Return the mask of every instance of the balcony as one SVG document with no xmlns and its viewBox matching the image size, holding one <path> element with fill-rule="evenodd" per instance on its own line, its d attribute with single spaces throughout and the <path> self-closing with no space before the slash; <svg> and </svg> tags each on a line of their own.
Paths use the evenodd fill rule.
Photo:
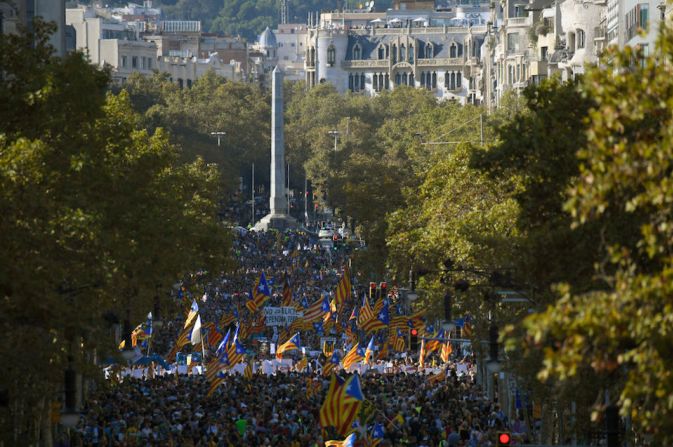
<svg viewBox="0 0 673 447">
<path fill-rule="evenodd" d="M 346 69 L 349 68 L 384 68 L 389 66 L 389 62 L 386 58 L 382 60 L 360 60 L 344 61 L 341 63 L 341 67 Z"/>
<path fill-rule="evenodd" d="M 462 57 L 457 58 L 444 58 L 422 59 L 418 59 L 416 65 L 419 67 L 425 67 L 448 66 L 461 66 L 465 65 L 466 60 Z"/>
<path fill-rule="evenodd" d="M 528 16 L 529 17 L 516 17 L 508 18 L 507 21 L 507 25 L 508 27 L 517 26 L 531 26 L 532 24 L 532 17 Z"/>
</svg>

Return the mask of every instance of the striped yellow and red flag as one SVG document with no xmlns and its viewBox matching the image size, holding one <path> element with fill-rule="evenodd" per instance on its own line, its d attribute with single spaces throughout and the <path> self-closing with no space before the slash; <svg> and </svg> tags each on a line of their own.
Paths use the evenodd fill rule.
<svg viewBox="0 0 673 447">
<path fill-rule="evenodd" d="M 451 343 L 447 341 L 445 344 L 443 344 L 440 356 L 441 360 L 445 363 L 449 362 L 449 357 L 452 352 L 452 348 Z"/>
<path fill-rule="evenodd" d="M 364 349 L 360 347 L 357 342 L 346 355 L 343 360 L 343 365 L 344 369 L 348 369 L 352 365 L 364 359 Z"/>
<path fill-rule="evenodd" d="M 428 379 L 428 383 L 435 385 L 445 381 L 446 379 L 446 374 L 445 370 L 443 370 L 438 373 L 429 377 Z"/>
<path fill-rule="evenodd" d="M 251 380 L 253 375 L 252 366 L 251 362 L 247 362 L 246 366 L 244 370 L 244 376 L 247 380 Z"/>
<path fill-rule="evenodd" d="M 419 367 L 423 368 L 426 365 L 424 364 L 425 358 L 425 353 L 426 355 L 425 348 L 425 341 L 423 338 L 421 341 L 421 346 L 419 356 Z"/>
<path fill-rule="evenodd" d="M 335 295 L 335 299 L 337 308 L 341 309 L 344 303 L 351 299 L 351 292 L 352 286 L 351 282 L 349 269 L 347 264 L 344 269 L 344 272 L 337 286 L 337 289 Z"/>
<path fill-rule="evenodd" d="M 376 315 L 373 310 L 370 306 L 368 301 L 366 297 L 364 297 L 362 306 L 359 312 L 357 323 L 358 328 L 362 328 L 370 319 L 375 318 Z"/>
<path fill-rule="evenodd" d="M 292 291 L 290 287 L 287 275 L 285 275 L 282 296 L 282 306 L 286 306 L 287 307 L 291 305 L 292 303 Z"/>
<path fill-rule="evenodd" d="M 308 364 L 308 362 L 307 357 L 304 356 L 296 365 L 295 367 L 297 372 L 303 372 L 306 368 Z"/>
</svg>

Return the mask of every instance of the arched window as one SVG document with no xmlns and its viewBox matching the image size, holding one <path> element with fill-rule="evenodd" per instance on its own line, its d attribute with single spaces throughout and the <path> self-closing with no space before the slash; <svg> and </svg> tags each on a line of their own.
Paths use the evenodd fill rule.
<svg viewBox="0 0 673 447">
<path fill-rule="evenodd" d="M 457 57 L 462 57 L 463 55 L 463 45 L 461 44 L 457 44 Z"/>
<path fill-rule="evenodd" d="M 363 90 L 365 89 L 365 75 L 366 74 L 362 73 L 360 75 L 360 89 Z"/>
<path fill-rule="evenodd" d="M 385 59 L 385 50 L 384 46 L 379 46 L 378 51 L 378 59 L 381 60 Z"/>
<path fill-rule="evenodd" d="M 414 46 L 412 45 L 409 46 L 408 56 L 408 60 L 410 64 L 413 64 L 414 62 Z"/>
<path fill-rule="evenodd" d="M 426 77 L 425 72 L 421 72 L 420 79 L 420 85 L 423 89 L 426 85 Z"/>
<path fill-rule="evenodd" d="M 390 89 L 390 77 L 388 73 L 386 73 L 385 76 L 385 89 L 388 90 Z"/>
<path fill-rule="evenodd" d="M 444 86 L 446 89 L 450 89 L 450 75 L 448 71 L 445 72 L 444 81 Z"/>
<path fill-rule="evenodd" d="M 437 74 L 438 73 L 434 72 L 432 74 L 432 89 L 436 89 L 437 87 Z"/>
<path fill-rule="evenodd" d="M 413 72 L 409 74 L 409 86 L 415 87 L 415 80 Z"/>
<path fill-rule="evenodd" d="M 354 74 L 350 73 L 348 82 L 349 88 L 350 91 L 354 91 L 354 80 L 353 75 Z"/>
<path fill-rule="evenodd" d="M 315 47 L 312 47 L 311 49 L 310 60 L 310 64 L 311 66 L 315 66 Z"/>
<path fill-rule="evenodd" d="M 462 78 L 462 74 L 461 72 L 457 72 L 456 77 L 456 88 L 459 89 L 461 88 Z"/>
<path fill-rule="evenodd" d="M 429 41 L 425 46 L 425 58 L 430 59 L 432 59 L 434 56 L 434 49 L 431 43 Z"/>
<path fill-rule="evenodd" d="M 373 87 L 374 91 L 379 91 L 378 76 L 378 74 L 374 74 L 373 77 Z"/>
<path fill-rule="evenodd" d="M 401 84 L 407 85 L 408 83 L 408 76 L 406 72 L 402 74 Z"/>
<path fill-rule="evenodd" d="M 580 49 L 585 48 L 585 43 L 586 45 L 585 38 L 585 32 L 581 29 L 577 29 L 576 32 L 576 39 L 577 49 Z"/>
<path fill-rule="evenodd" d="M 327 54 L 327 62 L 330 67 L 334 66 L 334 65 L 336 61 L 336 51 L 335 46 L 331 45 L 328 47 Z"/>
<path fill-rule="evenodd" d="M 395 76 L 395 85 L 400 85 L 401 81 L 401 75 L 402 74 L 398 73 Z"/>
<path fill-rule="evenodd" d="M 392 45 L 392 62 L 394 65 L 397 61 L 397 47 L 396 45 Z"/>
<path fill-rule="evenodd" d="M 406 48 L 404 44 L 403 43 L 400 47 L 400 56 L 399 58 L 400 62 L 404 62 L 406 59 Z"/>
<path fill-rule="evenodd" d="M 353 60 L 360 60 L 362 55 L 362 51 L 360 46 L 359 44 L 355 44 L 353 48 L 353 52 L 352 57 Z"/>
<path fill-rule="evenodd" d="M 450 46 L 450 58 L 454 58 L 458 57 L 457 54 L 457 47 L 456 43 L 452 43 Z"/>
</svg>

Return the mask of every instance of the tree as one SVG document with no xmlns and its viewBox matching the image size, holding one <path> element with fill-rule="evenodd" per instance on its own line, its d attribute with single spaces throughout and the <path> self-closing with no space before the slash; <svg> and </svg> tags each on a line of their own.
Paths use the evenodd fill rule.
<svg viewBox="0 0 673 447">
<path fill-rule="evenodd" d="M 654 54 L 645 58 L 641 49 L 609 50 L 602 61 L 602 66 L 588 71 L 584 81 L 585 88 L 595 102 L 589 113 L 586 146 L 578 153 L 581 162 L 578 180 L 574 181 L 566 207 L 573 217 L 573 225 L 579 228 L 598 223 L 605 226 L 617 219 L 627 224 L 627 231 L 600 250 L 605 260 L 597 272 L 605 286 L 583 293 L 565 285 L 559 289 L 561 298 L 546 311 L 527 320 L 528 346 L 534 349 L 544 349 L 545 361 L 539 376 L 567 380 L 586 367 L 603 378 L 606 392 L 596 408 L 598 416 L 607 404 L 619 403 L 623 416 L 629 416 L 634 424 L 637 445 L 649 440 L 659 445 L 667 445 L 673 442 L 673 387 L 671 339 L 673 302 L 671 296 L 673 216 L 671 210 L 671 161 L 673 157 L 673 78 L 671 74 L 673 58 L 673 34 L 670 27 L 664 27 Z M 630 228 L 638 228 L 637 238 L 633 238 Z"/>
<path fill-rule="evenodd" d="M 45 420 L 49 427 L 50 401 L 58 397 L 63 385 L 63 370 L 71 364 L 83 372 L 91 364 L 93 348 L 100 357 L 117 350 L 104 315 L 126 315 L 135 321 L 152 309 L 156 284 L 168 285 L 197 267 L 218 273 L 227 266 L 230 235 L 216 220 L 219 179 L 215 167 L 198 160 L 185 164 L 163 130 L 149 132 L 142 128 L 126 94 L 117 96 L 106 94 L 108 74 L 88 64 L 81 52 L 54 59 L 47 41 L 52 27 L 35 20 L 34 34 L 0 35 L 0 70 L 6 78 L 0 85 L 0 207 L 0 246 L 4 255 L 0 267 L 0 327 L 6 337 L 0 346 L 2 383 L 0 390 L 9 394 L 10 413 L 0 408 L 1 437 L 6 444 L 29 443 L 48 436 L 49 430 L 39 432 Z"/>
</svg>

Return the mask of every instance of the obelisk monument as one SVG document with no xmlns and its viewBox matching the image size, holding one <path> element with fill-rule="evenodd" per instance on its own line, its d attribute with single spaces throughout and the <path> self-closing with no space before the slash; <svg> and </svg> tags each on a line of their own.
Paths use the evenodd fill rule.
<svg viewBox="0 0 673 447">
<path fill-rule="evenodd" d="M 277 66 L 272 72 L 272 115 L 271 138 L 271 179 L 270 214 L 261 219 L 253 229 L 260 231 L 271 229 L 283 229 L 297 227 L 297 222 L 288 213 L 285 183 L 284 129 L 283 110 L 283 71 Z"/>
</svg>

